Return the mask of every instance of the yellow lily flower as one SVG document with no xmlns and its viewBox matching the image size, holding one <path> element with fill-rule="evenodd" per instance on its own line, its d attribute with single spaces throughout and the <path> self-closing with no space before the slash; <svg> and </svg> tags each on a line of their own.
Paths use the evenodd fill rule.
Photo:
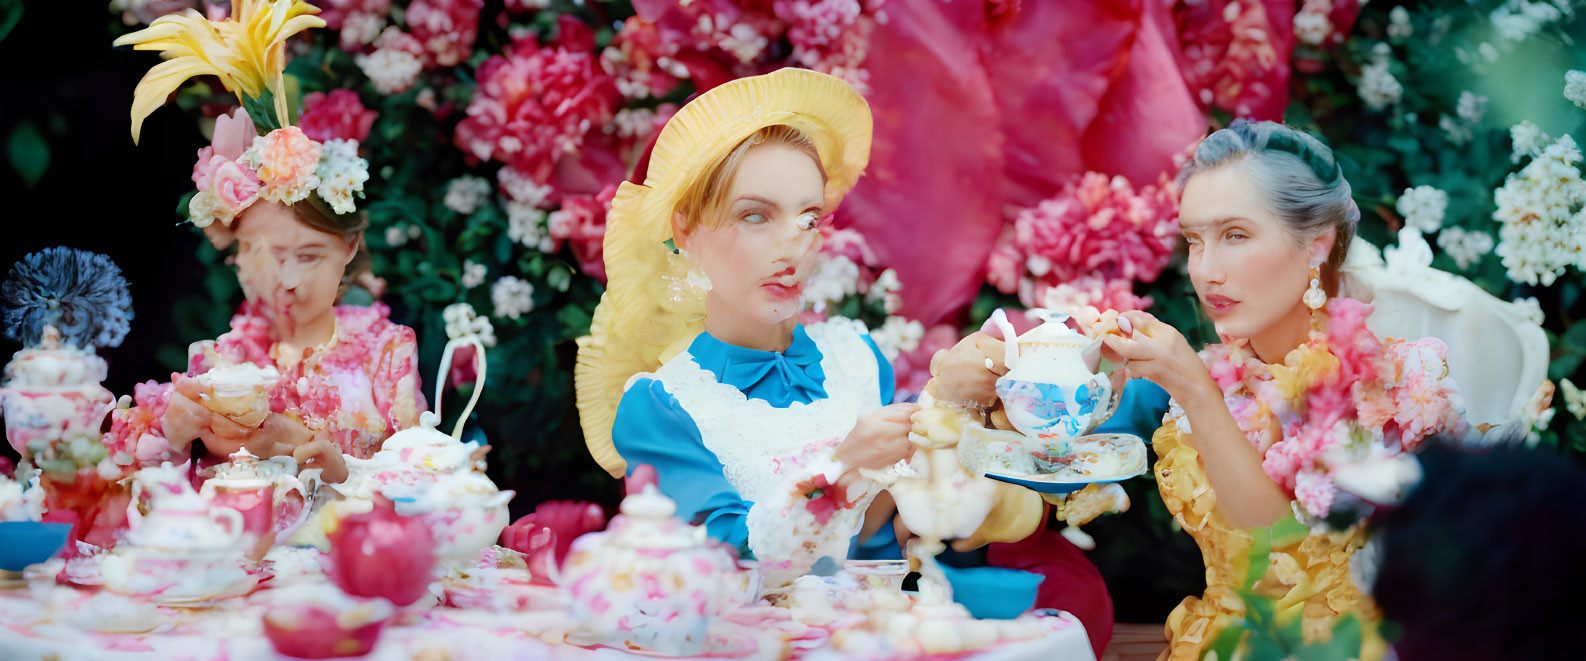
<svg viewBox="0 0 1586 661">
<path fill-rule="evenodd" d="M 280 127 L 289 124 L 282 72 L 285 65 L 284 41 L 300 32 L 324 26 L 325 22 L 316 16 L 320 9 L 302 0 L 237 0 L 233 3 L 231 19 L 211 22 L 194 9 L 156 19 L 148 28 L 115 39 L 115 46 L 132 45 L 134 49 L 160 51 L 165 61 L 151 69 L 136 86 L 131 114 L 133 142 L 138 141 L 143 120 L 164 102 L 185 81 L 195 76 L 213 75 L 242 101 L 259 99 L 267 90 L 273 93 L 274 109 Z"/>
</svg>

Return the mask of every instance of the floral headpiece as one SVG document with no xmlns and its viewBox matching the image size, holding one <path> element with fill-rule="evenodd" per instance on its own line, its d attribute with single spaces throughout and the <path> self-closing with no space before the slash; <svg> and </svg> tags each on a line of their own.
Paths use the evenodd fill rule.
<svg viewBox="0 0 1586 661">
<path fill-rule="evenodd" d="M 217 120 L 212 146 L 200 149 L 192 177 L 199 191 L 188 204 L 192 223 L 203 228 L 218 220 L 228 227 L 243 210 L 260 198 L 291 206 L 316 194 L 332 215 L 352 213 L 369 177 L 367 161 L 357 156 L 358 141 L 335 139 L 317 143 L 290 123 L 283 77 L 285 40 L 301 31 L 326 25 L 317 15 L 319 9 L 301 0 L 236 0 L 229 19 L 216 22 L 191 9 L 155 20 L 148 28 L 120 37 L 114 45 L 132 45 L 135 50 L 158 50 L 166 60 L 149 71 L 135 89 L 131 118 L 134 143 L 139 139 L 142 121 L 190 76 L 213 75 L 237 97 L 243 108 Z M 258 137 L 255 124 L 269 131 Z"/>
</svg>

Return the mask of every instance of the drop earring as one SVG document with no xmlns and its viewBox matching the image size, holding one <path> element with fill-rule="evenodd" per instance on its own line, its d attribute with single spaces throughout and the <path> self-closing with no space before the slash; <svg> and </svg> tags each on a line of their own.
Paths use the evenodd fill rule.
<svg viewBox="0 0 1586 661">
<path fill-rule="evenodd" d="M 1318 267 L 1312 267 L 1310 270 L 1310 286 L 1303 295 L 1302 300 L 1305 305 L 1312 310 L 1317 310 L 1321 308 L 1325 305 L 1327 298 L 1326 291 L 1322 288 L 1320 278 L 1320 271 Z"/>
</svg>

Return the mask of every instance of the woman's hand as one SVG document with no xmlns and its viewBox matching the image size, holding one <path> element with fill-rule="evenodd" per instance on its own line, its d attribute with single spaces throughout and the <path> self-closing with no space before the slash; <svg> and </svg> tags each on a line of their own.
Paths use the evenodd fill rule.
<svg viewBox="0 0 1586 661">
<path fill-rule="evenodd" d="M 947 402 L 967 402 L 990 407 L 997 399 L 995 387 L 996 380 L 1008 370 L 1001 364 L 1005 343 L 983 331 L 967 336 L 950 349 L 940 351 L 933 357 L 931 368 L 932 379 L 929 385 L 930 394 L 937 400 Z M 988 358 L 992 365 L 989 369 L 987 363 Z"/>
<path fill-rule="evenodd" d="M 1202 361 L 1180 332 L 1143 311 L 1128 311 L 1119 316 L 1119 327 L 1127 336 L 1103 335 L 1104 355 L 1110 360 L 1127 359 L 1127 376 L 1131 378 L 1145 378 L 1164 388 L 1175 399 L 1185 404 L 1209 394 L 1215 394 L 1220 406 L 1221 396 Z"/>
<path fill-rule="evenodd" d="M 338 447 L 322 434 L 307 443 L 297 446 L 292 452 L 292 456 L 298 463 L 300 470 L 318 468 L 322 470 L 320 481 L 331 483 L 342 483 L 348 478 L 348 472 L 344 458 Z"/>
<path fill-rule="evenodd" d="M 908 458 L 915 448 L 907 437 L 912 427 L 911 417 L 920 407 L 916 404 L 901 403 L 887 406 L 860 418 L 855 426 L 834 452 L 834 460 L 840 462 L 848 472 L 855 472 L 860 469 L 881 470 Z"/>
<path fill-rule="evenodd" d="M 212 412 L 200 403 L 199 396 L 204 389 L 195 379 L 179 374 L 173 381 L 173 391 L 162 419 L 161 426 L 167 442 L 173 449 L 179 452 L 188 448 L 192 441 L 208 433 Z"/>
</svg>

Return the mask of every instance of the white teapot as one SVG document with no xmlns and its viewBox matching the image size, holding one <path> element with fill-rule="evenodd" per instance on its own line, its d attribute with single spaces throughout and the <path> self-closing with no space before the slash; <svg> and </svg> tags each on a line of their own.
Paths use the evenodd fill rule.
<svg viewBox="0 0 1586 661">
<path fill-rule="evenodd" d="M 189 603 L 243 595 L 253 588 L 257 578 L 247 571 L 242 545 L 245 526 L 241 512 L 215 504 L 192 489 L 183 471 L 168 464 L 157 467 L 145 468 L 134 475 L 132 501 L 128 508 L 129 531 L 114 550 L 101 561 L 101 573 L 105 587 L 114 592 L 167 604 Z M 138 505 L 144 490 L 151 492 L 151 509 L 147 515 L 140 514 Z"/>
<path fill-rule="evenodd" d="M 996 382 L 996 389 L 1004 404 L 1009 422 L 1027 437 L 1038 442 L 1048 454 L 1066 454 L 1067 441 L 1089 433 L 1108 418 L 1116 408 L 1122 389 L 1122 369 L 1112 376 L 1096 372 L 1100 361 L 1100 341 L 1086 336 L 1066 326 L 1068 315 L 1040 310 L 1030 311 L 1044 320 L 1041 325 L 1017 337 L 1002 311 L 998 310 L 991 319 L 1004 334 L 1006 352 L 1004 363 L 1010 370 Z"/>
<path fill-rule="evenodd" d="M 332 487 L 358 505 L 342 508 L 346 511 L 369 511 L 376 492 L 394 501 L 399 514 L 424 517 L 434 534 L 437 557 L 467 564 L 482 549 L 495 543 L 510 520 L 506 504 L 515 495 L 513 491 L 502 491 L 484 474 L 483 445 L 460 441 L 463 425 L 480 397 L 487 372 L 484 347 L 475 336 L 451 339 L 443 353 L 435 394 L 436 411 L 420 415 L 419 425 L 395 433 L 384 441 L 380 451 L 367 460 L 347 459 L 350 476 L 346 482 Z M 450 436 L 437 429 L 445 379 L 455 347 L 473 343 L 479 364 L 478 379 L 471 398 Z"/>
</svg>

